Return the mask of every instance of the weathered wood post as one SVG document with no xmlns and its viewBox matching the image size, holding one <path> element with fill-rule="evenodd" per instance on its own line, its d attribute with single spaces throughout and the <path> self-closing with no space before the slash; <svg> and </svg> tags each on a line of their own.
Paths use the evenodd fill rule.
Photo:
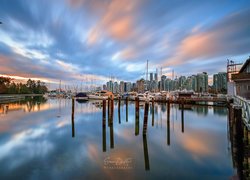
<svg viewBox="0 0 250 180">
<path fill-rule="evenodd" d="M 128 122 L 128 97 L 126 97 L 126 122 Z"/>
<path fill-rule="evenodd" d="M 113 121 L 111 118 L 110 125 L 110 148 L 114 148 L 114 134 L 113 125 Z"/>
<path fill-rule="evenodd" d="M 170 145 L 170 100 L 168 100 L 167 103 L 167 145 Z"/>
<path fill-rule="evenodd" d="M 143 131 L 143 134 L 146 134 L 147 132 L 148 117 L 149 102 L 147 101 L 145 101 L 145 105 L 144 116 Z"/>
<path fill-rule="evenodd" d="M 152 98 L 152 126 L 154 126 L 154 108 L 155 110 L 154 102 L 154 98 Z"/>
<path fill-rule="evenodd" d="M 120 110 L 121 98 L 119 95 L 118 100 L 118 119 L 120 125 L 121 123 Z"/>
<path fill-rule="evenodd" d="M 181 106 L 181 121 L 182 123 L 181 122 L 182 128 L 182 133 L 184 133 L 184 102 L 182 99 Z"/>
<path fill-rule="evenodd" d="M 148 152 L 147 139 L 146 134 L 143 134 L 143 144 L 144 154 L 145 168 L 146 171 L 149 171 L 150 169 L 149 157 Z"/>
<path fill-rule="evenodd" d="M 110 97 L 108 97 L 108 126 L 110 126 Z"/>
<path fill-rule="evenodd" d="M 103 121 L 102 125 L 103 137 L 103 152 L 106 152 L 106 101 L 104 98 L 103 103 L 103 120 L 102 123 Z"/>
<path fill-rule="evenodd" d="M 244 135 L 243 130 L 242 113 L 242 107 L 238 106 L 235 106 L 234 109 L 234 119 L 236 132 L 235 136 L 237 151 L 236 149 L 236 154 L 237 170 L 239 178 L 240 179 L 244 179 L 244 175 L 243 171 L 244 167 L 243 168 L 244 152 L 244 148 L 243 139 Z"/>
<path fill-rule="evenodd" d="M 114 111 L 114 98 L 111 97 L 111 115 L 113 115 Z"/>
<path fill-rule="evenodd" d="M 72 122 L 72 137 L 75 137 L 75 133 L 74 122 L 74 113 L 75 101 L 73 97 L 72 100 L 72 114 L 71 118 Z"/>
<path fill-rule="evenodd" d="M 137 96 L 135 99 L 135 134 L 136 136 L 139 135 L 139 99 Z"/>
</svg>

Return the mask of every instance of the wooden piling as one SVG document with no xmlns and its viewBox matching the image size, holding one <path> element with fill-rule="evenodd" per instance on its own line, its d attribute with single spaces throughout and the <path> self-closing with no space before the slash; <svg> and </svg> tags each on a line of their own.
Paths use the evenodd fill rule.
<svg viewBox="0 0 250 180">
<path fill-rule="evenodd" d="M 147 139 L 146 134 L 143 134 L 143 143 L 144 155 L 145 169 L 147 171 L 151 170 L 150 169 L 149 157 L 148 152 Z"/>
<path fill-rule="evenodd" d="M 126 122 L 128 122 L 128 97 L 126 97 Z"/>
<path fill-rule="evenodd" d="M 244 179 L 244 175 L 243 171 L 244 169 L 243 165 L 244 155 L 244 146 L 243 139 L 244 135 L 243 130 L 242 113 L 242 108 L 238 106 L 234 107 L 234 118 L 236 134 L 235 133 L 236 149 L 236 154 L 237 170 L 239 179 Z"/>
<path fill-rule="evenodd" d="M 170 145 L 170 102 L 168 99 L 167 106 L 167 145 L 171 146 Z"/>
<path fill-rule="evenodd" d="M 154 112 L 155 108 L 154 103 L 154 98 L 152 98 L 152 126 L 154 126 Z"/>
<path fill-rule="evenodd" d="M 112 148 L 113 150 L 114 146 L 114 135 L 113 124 L 113 120 L 111 120 L 110 124 L 109 128 L 110 126 L 110 148 Z"/>
<path fill-rule="evenodd" d="M 184 133 L 184 103 L 182 100 L 181 109 L 181 121 L 182 129 L 182 133 Z"/>
<path fill-rule="evenodd" d="M 113 120 L 114 108 L 114 99 L 111 99 L 111 114 Z"/>
<path fill-rule="evenodd" d="M 139 99 L 137 96 L 135 99 L 135 134 L 136 136 L 139 135 Z"/>
<path fill-rule="evenodd" d="M 75 133 L 74 120 L 74 113 L 75 101 L 73 97 L 72 100 L 72 114 L 71 118 L 72 122 L 72 137 L 75 137 Z"/>
<path fill-rule="evenodd" d="M 104 98 L 103 103 L 103 119 L 105 125 L 106 123 L 106 100 Z"/>
<path fill-rule="evenodd" d="M 106 152 L 106 100 L 103 100 L 103 119 L 102 123 L 103 121 L 102 125 L 102 129 L 103 137 L 102 135 L 103 139 L 103 152 Z"/>
<path fill-rule="evenodd" d="M 120 110 L 121 98 L 122 97 L 118 97 L 118 119 L 120 125 L 121 123 Z"/>
<path fill-rule="evenodd" d="M 110 97 L 108 97 L 108 126 L 110 126 Z"/>
<path fill-rule="evenodd" d="M 145 104 L 144 117 L 143 130 L 143 134 L 146 134 L 147 132 L 148 117 L 148 114 L 149 104 L 146 100 Z"/>
</svg>

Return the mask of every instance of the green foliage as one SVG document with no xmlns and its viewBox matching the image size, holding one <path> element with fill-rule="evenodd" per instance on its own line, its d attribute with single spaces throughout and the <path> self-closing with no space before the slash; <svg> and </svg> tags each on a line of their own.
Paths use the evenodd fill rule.
<svg viewBox="0 0 250 180">
<path fill-rule="evenodd" d="M 26 84 L 20 83 L 15 83 L 12 78 L 6 77 L 0 77 L 0 94 L 43 94 L 47 92 L 48 90 L 44 82 L 39 81 L 41 80 L 36 81 L 29 79 Z"/>
</svg>

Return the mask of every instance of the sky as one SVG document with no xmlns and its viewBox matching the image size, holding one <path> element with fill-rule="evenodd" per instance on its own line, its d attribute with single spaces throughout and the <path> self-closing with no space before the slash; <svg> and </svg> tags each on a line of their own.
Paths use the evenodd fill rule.
<svg viewBox="0 0 250 180">
<path fill-rule="evenodd" d="M 7 75 L 14 78 L 26 80 L 27 78 L 40 79 L 45 82 L 54 84 L 60 81 L 66 85 L 83 83 L 101 84 L 109 80 L 111 76 L 116 80 L 135 81 L 145 76 L 147 59 L 149 62 L 149 72 L 156 72 L 156 68 L 164 74 L 170 77 L 173 69 L 176 76 L 184 75 L 186 76 L 203 72 L 208 72 L 210 79 L 213 73 L 226 71 L 227 58 L 239 62 L 244 62 L 250 55 L 250 0 L 213 0 L 207 1 L 191 0 L 187 1 L 175 0 L 97 0 L 1 0 L 0 5 L 0 50 L 0 75 Z"/>
</svg>

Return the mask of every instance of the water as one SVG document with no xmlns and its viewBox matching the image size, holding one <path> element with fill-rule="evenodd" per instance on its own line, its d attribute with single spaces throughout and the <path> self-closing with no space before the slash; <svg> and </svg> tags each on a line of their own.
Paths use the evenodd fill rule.
<svg viewBox="0 0 250 180">
<path fill-rule="evenodd" d="M 223 107 L 185 106 L 184 115 L 182 120 L 181 110 L 178 105 L 171 105 L 169 120 L 167 122 L 167 104 L 155 104 L 154 111 L 150 104 L 146 136 L 143 133 L 143 126 L 144 108 L 140 105 L 139 124 L 135 120 L 135 106 L 132 102 L 128 104 L 128 112 L 126 118 L 126 106 L 122 101 L 120 112 L 120 120 L 118 115 L 117 102 L 115 102 L 113 121 L 110 125 L 107 117 L 105 126 L 103 126 L 102 107 L 92 101 L 84 103 L 75 102 L 75 112 L 72 120 L 72 101 L 68 99 L 62 99 L 38 100 L 32 100 L 7 104 L 8 107 L 1 105 L 0 112 L 0 179 L 117 179 L 156 179 L 229 179 L 238 173 L 233 166 L 231 147 L 228 130 L 228 110 Z"/>
</svg>

